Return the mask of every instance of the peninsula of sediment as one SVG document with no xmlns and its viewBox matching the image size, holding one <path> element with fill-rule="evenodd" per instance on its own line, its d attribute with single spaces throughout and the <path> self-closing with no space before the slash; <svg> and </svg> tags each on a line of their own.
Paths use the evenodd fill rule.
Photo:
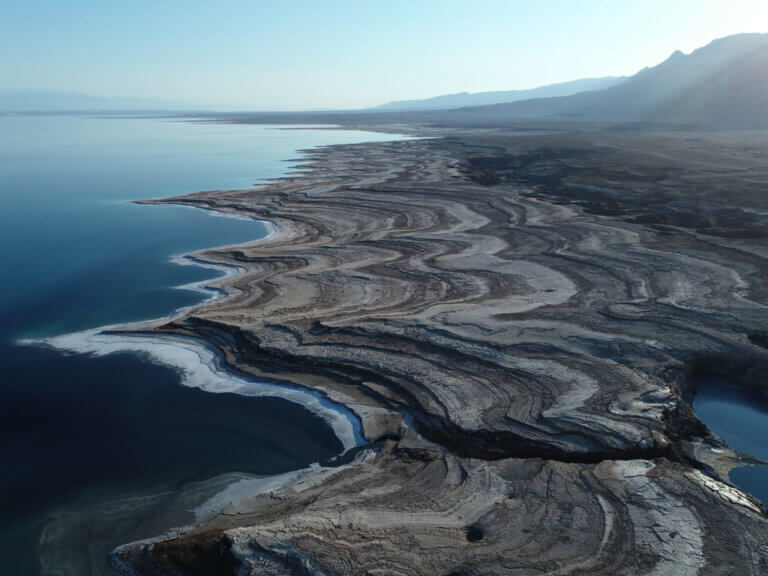
<svg viewBox="0 0 768 576">
<path fill-rule="evenodd" d="M 448 575 L 633 574 L 765 574 L 768 569 L 768 522 L 759 503 L 729 483 L 727 470 L 746 461 L 701 424 L 690 408 L 691 381 L 705 374 L 719 374 L 742 386 L 765 387 L 768 370 L 768 195 L 768 138 L 764 133 L 655 131 L 651 129 L 528 125 L 502 128 L 409 128 L 424 139 L 327 147 L 311 151 L 300 172 L 252 189 L 208 192 L 162 200 L 247 215 L 274 223 L 278 232 L 265 241 L 197 253 L 207 261 L 238 267 L 241 273 L 224 282 L 229 297 L 194 308 L 146 330 L 199 337 L 218 348 L 231 368 L 251 376 L 319 391 L 359 415 L 367 442 L 347 464 L 323 468 L 223 509 L 216 517 L 176 537 L 120 548 L 120 565 L 138 574 Z"/>
</svg>

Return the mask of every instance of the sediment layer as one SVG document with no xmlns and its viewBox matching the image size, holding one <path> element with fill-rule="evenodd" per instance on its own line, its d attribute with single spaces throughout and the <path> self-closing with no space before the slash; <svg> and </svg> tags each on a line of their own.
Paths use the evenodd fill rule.
<svg viewBox="0 0 768 576">
<path fill-rule="evenodd" d="M 264 242 L 197 253 L 208 262 L 239 266 L 241 273 L 224 282 L 228 296 L 144 329 L 203 338 L 220 349 L 231 368 L 261 378 L 294 383 L 321 392 L 359 414 L 371 445 L 344 466 L 322 470 L 236 504 L 181 538 L 120 549 L 121 562 L 141 574 L 392 574 L 759 574 L 768 571 L 768 524 L 759 505 L 727 483 L 726 471 L 741 460 L 697 421 L 684 399 L 691 372 L 718 371 L 749 386 L 765 386 L 768 353 L 760 337 L 768 326 L 767 283 L 768 146 L 754 136 L 629 132 L 558 133 L 478 132 L 464 130 L 443 138 L 330 147 L 313 151 L 300 172 L 252 190 L 201 192 L 167 201 L 254 216 L 274 223 L 279 231 Z"/>
</svg>

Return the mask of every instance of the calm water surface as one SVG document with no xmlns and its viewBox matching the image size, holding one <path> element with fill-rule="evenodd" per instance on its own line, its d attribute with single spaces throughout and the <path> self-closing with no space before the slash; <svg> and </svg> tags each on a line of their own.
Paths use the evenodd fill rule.
<svg viewBox="0 0 768 576">
<path fill-rule="evenodd" d="M 52 335 L 121 322 L 157 317 L 202 300 L 202 294 L 173 287 L 213 277 L 212 270 L 173 264 L 169 258 L 195 249 L 262 238 L 267 229 L 261 222 L 216 217 L 199 210 L 169 206 L 138 206 L 129 201 L 209 189 L 241 188 L 284 173 L 299 149 L 325 144 L 394 139 L 387 135 L 333 130 L 295 130 L 140 119 L 83 118 L 58 116 L 0 116 L 0 367 L 0 574 L 16 575 L 57 573 L 82 575 L 108 572 L 105 551 L 119 542 L 153 535 L 181 520 L 174 499 L 182 487 L 227 472 L 271 474 L 296 469 L 339 453 L 342 445 L 324 422 L 296 404 L 273 398 L 247 398 L 180 387 L 176 372 L 127 353 L 97 358 L 14 344 L 18 339 Z"/>
<path fill-rule="evenodd" d="M 768 461 L 768 399 L 759 394 L 734 387 L 724 380 L 712 380 L 700 381 L 697 386 L 698 391 L 694 401 L 694 409 L 704 423 L 736 450 L 749 454 L 763 460 Z M 735 469 L 730 473 L 731 480 L 741 488 L 760 499 L 764 506 L 768 506 L 768 466 L 748 466 Z"/>
</svg>

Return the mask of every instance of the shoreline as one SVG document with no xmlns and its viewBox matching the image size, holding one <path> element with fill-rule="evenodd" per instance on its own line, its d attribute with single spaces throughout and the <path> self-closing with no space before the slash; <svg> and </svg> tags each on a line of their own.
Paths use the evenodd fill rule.
<svg viewBox="0 0 768 576">
<path fill-rule="evenodd" d="M 304 170 L 249 190 L 205 192 L 150 201 L 232 211 L 273 223 L 276 233 L 268 240 L 200 250 L 191 257 L 234 268 L 211 299 L 160 320 L 119 327 L 117 333 L 67 335 L 63 346 L 98 354 L 125 347 L 192 369 L 182 376 L 191 384 L 216 393 L 266 382 L 295 382 L 301 392 L 344 407 L 359 420 L 359 437 L 377 440 L 337 467 L 314 467 L 288 474 L 233 483 L 199 507 L 199 522 L 174 532 L 117 547 L 111 561 L 132 574 L 194 573 L 201 561 L 218 563 L 220 573 L 289 574 L 295 566 L 317 573 L 408 573 L 441 576 L 483 566 L 487 576 L 505 575 L 511 567 L 539 572 L 694 574 L 712 564 L 734 573 L 757 574 L 768 539 L 768 520 L 754 499 L 730 485 L 725 471 L 743 459 L 707 430 L 690 410 L 683 393 L 692 365 L 704 356 L 735 370 L 747 362 L 757 377 L 768 355 L 746 338 L 767 320 L 758 274 L 760 244 L 679 226 L 653 227 L 647 221 L 671 208 L 647 201 L 649 186 L 674 158 L 682 173 L 668 183 L 670 207 L 686 206 L 689 192 L 713 194 L 739 186 L 740 174 L 725 173 L 719 185 L 703 190 L 696 171 L 707 155 L 686 140 L 631 133 L 529 135 L 468 132 L 455 138 L 330 146 L 310 152 Z M 595 190 L 610 191 L 615 174 L 630 165 L 637 181 L 607 208 L 585 202 Z M 339 420 L 349 439 L 350 422 Z"/>
<path fill-rule="evenodd" d="M 170 288 L 193 291 L 208 295 L 204 301 L 180 308 L 162 317 L 101 327 L 44 338 L 17 340 L 18 344 L 30 346 L 45 346 L 65 352 L 98 356 L 124 352 L 145 356 L 157 363 L 171 368 L 179 374 L 181 385 L 200 389 L 210 393 L 233 393 L 245 396 L 275 397 L 299 404 L 320 417 L 332 428 L 342 444 L 345 453 L 353 448 L 364 445 L 365 440 L 358 417 L 349 408 L 333 401 L 319 392 L 283 383 L 259 382 L 237 374 L 223 366 L 214 346 L 201 338 L 145 333 L 146 328 L 166 323 L 200 306 L 225 301 L 232 296 L 225 283 L 237 278 L 245 271 L 242 267 L 210 261 L 203 256 L 207 251 L 254 245 L 278 237 L 281 231 L 273 222 L 260 221 L 268 231 L 265 237 L 236 244 L 205 248 L 181 255 L 172 256 L 170 260 L 177 265 L 189 265 L 223 272 L 218 276 Z M 232 214 L 216 209 L 178 204 L 189 208 L 202 210 L 216 216 L 253 220 L 249 217 Z M 165 198 L 136 202 L 143 204 L 169 203 Z M 174 348 L 178 349 L 178 354 L 173 353 Z"/>
<path fill-rule="evenodd" d="M 140 576 L 120 555 L 138 546 L 150 546 L 168 539 L 180 537 L 196 529 L 217 515 L 234 509 L 248 499 L 271 493 L 288 484 L 304 479 L 320 470 L 333 470 L 333 468 L 325 468 L 316 463 L 301 469 L 279 474 L 265 476 L 237 473 L 228 473 L 197 482 L 197 484 L 211 483 L 225 477 L 229 479 L 225 487 L 214 492 L 210 496 L 187 511 L 194 516 L 191 523 L 172 527 L 160 534 L 120 545 L 109 552 L 109 562 L 114 570 L 126 576 Z"/>
<path fill-rule="evenodd" d="M 170 257 L 170 261 L 179 266 L 195 266 L 220 272 L 218 276 L 168 288 L 197 292 L 208 296 L 204 301 L 179 308 L 162 317 L 98 327 L 49 337 L 17 340 L 17 344 L 29 346 L 45 346 L 65 352 L 98 356 L 124 352 L 147 356 L 157 363 L 171 368 L 179 374 L 181 385 L 200 389 L 210 393 L 233 393 L 245 396 L 275 397 L 299 404 L 322 419 L 334 432 L 345 449 L 339 456 L 366 443 L 358 416 L 347 407 L 328 398 L 319 392 L 285 383 L 259 382 L 235 373 L 223 365 L 215 347 L 203 339 L 172 335 L 159 335 L 145 330 L 150 327 L 167 323 L 201 306 L 225 301 L 232 296 L 231 282 L 243 274 L 244 267 L 210 260 L 203 256 L 209 251 L 249 246 L 278 238 L 282 232 L 274 222 L 258 219 L 229 210 L 173 202 L 171 196 L 130 201 L 142 205 L 170 204 L 206 212 L 209 216 L 245 220 L 257 220 L 268 232 L 261 238 L 233 244 L 209 247 Z M 175 345 L 188 353 L 174 355 L 171 350 Z M 290 178 L 291 172 L 280 178 Z"/>
<path fill-rule="evenodd" d="M 231 393 L 243 396 L 270 397 L 280 398 L 301 405 L 324 420 L 334 431 L 344 448 L 344 452 L 364 444 L 364 439 L 358 422 L 352 411 L 331 401 L 318 392 L 276 383 L 254 381 L 224 368 L 214 347 L 202 339 L 172 335 L 126 332 L 125 325 L 117 325 L 31 341 L 21 341 L 26 345 L 44 345 L 64 352 L 96 356 L 118 353 L 131 353 L 150 358 L 155 363 L 174 369 L 179 374 L 181 386 L 196 388 L 211 393 Z"/>
<path fill-rule="evenodd" d="M 171 368 L 179 375 L 179 385 L 196 388 L 209 393 L 231 393 L 243 396 L 277 398 L 300 405 L 328 425 L 342 445 L 342 452 L 331 458 L 330 463 L 368 442 L 363 433 L 359 416 L 348 407 L 332 400 L 320 392 L 285 383 L 258 381 L 243 374 L 237 374 L 223 363 L 220 352 L 205 339 L 179 335 L 166 335 L 141 331 L 172 320 L 201 305 L 225 301 L 232 296 L 225 282 L 234 280 L 244 271 L 241 267 L 208 261 L 201 255 L 210 249 L 206 248 L 170 258 L 175 265 L 197 266 L 221 272 L 219 276 L 169 288 L 199 292 L 207 296 L 202 302 L 180 308 L 163 317 L 140 321 L 106 326 L 44 338 L 16 340 L 18 345 L 50 347 L 64 353 L 97 356 L 126 353 L 149 358 L 153 363 Z M 110 552 L 109 561 L 114 570 L 130 576 L 137 574 L 120 559 L 120 551 L 138 545 L 145 545 L 183 535 L 235 503 L 275 489 L 326 467 L 317 462 L 306 468 L 282 474 L 264 476 L 249 474 L 234 480 L 193 509 L 194 523 L 170 528 L 161 534 L 121 545 Z M 263 238 L 238 244 L 212 247 L 216 249 L 249 245 L 279 236 L 279 229 L 271 222 L 261 221 L 269 231 Z M 252 219 L 201 207 L 187 206 L 221 217 Z M 200 481 L 209 483 L 238 472 L 225 473 Z"/>
<path fill-rule="evenodd" d="M 222 466 L 221 469 L 238 470 L 272 470 L 274 466 L 270 463 L 274 453 L 275 461 L 288 462 L 285 466 L 280 467 L 277 471 L 302 466 L 309 462 L 318 461 L 327 466 L 336 466 L 354 456 L 354 450 L 352 454 L 347 454 L 350 449 L 358 446 L 365 442 L 360 426 L 359 417 L 352 411 L 335 403 L 319 391 L 293 386 L 284 380 L 275 380 L 253 379 L 246 374 L 226 364 L 220 351 L 207 341 L 181 335 L 176 336 L 168 334 L 155 336 L 152 332 L 158 329 L 161 324 L 171 322 L 176 318 L 184 316 L 197 307 L 214 304 L 221 305 L 225 303 L 228 298 L 237 293 L 237 288 L 231 288 L 231 284 L 237 282 L 244 268 L 228 262 L 224 262 L 217 258 L 208 259 L 206 255 L 209 250 L 227 248 L 234 249 L 256 243 L 270 242 L 274 238 L 279 236 L 284 232 L 271 222 L 260 219 L 255 225 L 247 223 L 255 221 L 251 216 L 242 216 L 232 211 L 222 210 L 210 207 L 192 206 L 181 203 L 177 206 L 198 210 L 205 209 L 205 215 L 196 215 L 189 210 L 159 209 L 160 216 L 155 218 L 148 212 L 144 212 L 137 206 L 142 204 L 147 205 L 153 202 L 143 198 L 142 191 L 151 193 L 153 189 L 162 191 L 167 182 L 186 182 L 198 180 L 198 174 L 208 173 L 207 166 L 203 166 L 203 170 L 194 169 L 184 177 L 165 178 L 165 174 L 153 172 L 149 177 L 157 176 L 159 185 L 134 189 L 135 196 L 141 199 L 137 202 L 130 202 L 121 197 L 111 198 L 111 196 L 123 195 L 131 187 L 111 188 L 110 196 L 105 203 L 107 212 L 98 211 L 94 212 L 97 216 L 93 223 L 96 230 L 115 231 L 115 236 L 120 242 L 114 242 L 112 236 L 105 236 L 110 242 L 93 242 L 92 238 L 86 236 L 83 253 L 79 255 L 79 250 L 72 252 L 73 258 L 83 258 L 87 261 L 91 254 L 88 250 L 92 247 L 95 253 L 100 255 L 102 250 L 106 256 L 92 269 L 87 267 L 82 270 L 78 269 L 73 273 L 71 286 L 63 287 L 72 289 L 65 295 L 72 300 L 58 300 L 57 295 L 62 297 L 63 291 L 55 287 L 52 291 L 54 297 L 50 299 L 52 308 L 49 315 L 30 308 L 29 314 L 24 316 L 24 321 L 31 324 L 39 317 L 43 319 L 40 329 L 27 331 L 19 330 L 9 330 L 10 334 L 8 340 L 9 358 L 13 358 L 14 348 L 15 343 L 28 346 L 44 344 L 48 347 L 56 347 L 70 353 L 74 348 L 86 355 L 96 355 L 107 354 L 111 352 L 126 352 L 138 358 L 137 362 L 130 358 L 115 358 L 114 362 L 99 362 L 95 360 L 91 361 L 86 358 L 77 358 L 67 359 L 64 354 L 41 351 L 16 349 L 15 351 L 21 359 L 41 357 L 44 361 L 51 360 L 51 366 L 66 365 L 88 371 L 80 374 L 90 374 L 89 367 L 91 362 L 95 364 L 97 368 L 106 366 L 105 370 L 109 373 L 109 366 L 120 366 L 127 365 L 131 369 L 136 368 L 139 374 L 149 374 L 151 379 L 143 378 L 136 384 L 149 385 L 154 384 L 153 376 L 157 373 L 162 375 L 163 382 L 176 383 L 180 379 L 173 374 L 179 374 L 184 380 L 183 385 L 198 386 L 201 380 L 206 380 L 207 387 L 199 386 L 209 393 L 220 392 L 227 397 L 214 398 L 215 402 L 203 395 L 186 393 L 169 391 L 162 399 L 169 398 L 169 402 L 173 403 L 177 397 L 183 398 L 194 398 L 202 408 L 202 416 L 205 421 L 210 415 L 210 422 L 215 422 L 223 420 L 225 424 L 229 413 L 217 410 L 215 414 L 206 415 L 205 411 L 207 403 L 225 406 L 233 406 L 232 413 L 233 417 L 241 415 L 243 402 L 230 395 L 236 393 L 254 396 L 267 396 L 276 400 L 255 401 L 245 402 L 245 406 L 254 405 L 257 415 L 263 413 L 267 423 L 271 417 L 269 412 L 264 413 L 264 410 L 259 408 L 259 404 L 274 407 L 278 414 L 287 414 L 286 418 L 275 421 L 277 430 L 288 430 L 288 435 L 282 433 L 280 437 L 270 436 L 270 428 L 266 428 L 266 423 L 260 426 L 255 424 L 261 419 L 244 420 L 241 428 L 243 431 L 253 429 L 255 434 L 262 434 L 266 444 L 272 452 L 266 450 L 253 450 L 258 454 L 266 454 L 263 465 L 259 456 L 257 454 L 257 460 L 253 460 L 253 454 L 249 454 L 247 445 L 243 446 L 243 437 L 229 432 L 238 430 L 225 426 L 217 427 L 212 431 L 214 435 L 221 433 L 222 438 L 226 441 L 234 437 L 233 444 L 239 444 L 240 453 L 222 453 L 222 458 L 234 458 L 243 465 L 236 465 Z M 69 544 L 60 546 L 61 554 L 74 558 L 80 551 L 85 552 L 84 546 L 87 542 L 85 531 L 74 530 L 71 535 L 61 535 L 61 527 L 67 525 L 72 526 L 70 519 L 64 519 L 55 526 L 47 525 L 46 530 L 53 539 L 48 541 L 46 552 L 46 561 L 56 555 L 56 546 L 65 542 Z M 69 424 L 69 420 L 80 417 L 79 411 L 82 407 L 82 422 L 93 422 L 91 411 L 95 408 L 97 418 L 101 411 L 99 404 L 92 401 L 95 396 L 91 396 L 87 391 L 76 388 L 64 389 L 62 391 L 63 402 L 67 407 L 68 397 L 79 394 L 84 402 L 78 402 L 74 410 L 64 409 L 57 409 L 52 420 Z M 178 447 L 184 450 L 189 449 L 193 454 L 200 441 L 201 450 L 207 450 L 206 455 L 211 457 L 200 462 L 196 469 L 204 471 L 199 474 L 195 472 L 194 478 L 204 478 L 206 469 L 213 470 L 212 466 L 216 466 L 216 454 L 217 444 L 210 448 L 204 435 L 199 441 L 194 439 L 201 435 L 192 428 L 187 435 L 183 427 L 168 430 L 167 436 L 183 434 Z M 133 455 L 126 453 L 116 444 L 109 441 L 104 434 L 95 433 L 88 436 L 87 431 L 84 442 L 101 439 L 104 446 L 103 461 L 107 462 L 111 461 L 118 462 L 121 470 L 123 464 L 132 462 Z M 281 152 L 277 155 L 273 150 L 265 156 L 295 158 L 283 164 L 276 164 L 272 162 L 264 163 L 257 159 L 257 173 L 264 174 L 261 167 L 269 173 L 278 173 L 287 175 L 291 173 L 293 165 L 297 162 L 296 157 L 302 155 L 293 151 L 289 154 Z M 142 423 L 142 412 L 150 413 L 151 409 L 150 405 L 144 410 L 137 406 L 138 416 L 135 411 L 130 413 L 132 419 L 128 427 L 121 426 L 119 418 L 109 420 L 110 425 L 124 436 L 134 438 L 131 429 L 134 422 L 144 431 L 151 427 L 150 421 Z M 280 145 L 275 149 L 279 151 L 293 143 L 295 148 L 305 148 L 307 142 L 322 140 L 333 141 L 342 138 L 352 139 L 360 134 L 351 133 L 347 135 L 343 134 L 326 136 L 291 138 L 279 138 Z M 85 464 L 102 463 L 101 453 L 98 457 L 82 451 L 76 455 L 83 458 L 83 466 L 79 465 L 76 458 L 66 459 L 72 463 L 72 469 L 88 479 L 87 486 L 91 486 L 92 478 L 94 485 L 98 483 L 100 477 L 88 473 Z M 22 533 L 23 527 L 21 527 L 12 534 L 20 533 L 30 545 L 18 553 L 18 563 L 25 564 L 34 563 L 36 559 L 34 546 L 35 538 L 39 536 L 35 531 L 29 531 Z M 107 379 L 93 380 L 95 394 L 99 397 L 104 394 L 105 399 L 109 401 L 113 398 L 120 404 L 115 405 L 118 416 L 122 416 L 123 395 L 113 395 L 110 387 L 100 389 L 99 385 L 110 381 L 109 376 Z M 174 369 L 173 373 L 163 370 L 152 370 L 145 366 L 138 366 L 142 357 L 151 356 L 155 363 L 160 355 L 164 357 L 159 364 L 169 365 Z M 105 490 L 105 494 L 122 494 L 123 479 L 129 479 L 136 474 L 143 478 L 144 470 L 139 469 L 126 475 L 117 473 L 120 478 L 119 484 L 108 485 L 112 491 Z M 48 364 L 41 365 L 39 371 L 36 364 L 29 364 L 30 372 L 25 375 L 20 369 L 18 377 L 20 383 L 24 382 L 25 378 L 36 385 L 37 380 L 33 381 L 29 380 L 30 376 L 40 374 L 48 374 L 44 370 L 48 368 Z M 124 530 L 115 525 L 115 533 L 109 534 L 109 526 L 106 522 L 100 521 L 102 527 L 106 527 L 105 531 L 97 536 L 98 542 L 103 543 L 111 536 L 126 534 Z M 68 487 L 56 477 L 59 472 L 54 472 L 53 477 L 49 474 L 39 475 L 41 486 L 45 482 L 52 483 L 57 487 L 64 486 L 61 491 L 63 494 Z M 294 427 L 303 433 L 307 430 L 317 430 L 317 435 L 307 437 L 306 447 L 301 439 L 304 436 L 298 435 L 294 438 L 291 431 Z M 125 230 L 119 226 L 108 226 L 112 223 L 110 211 L 114 212 L 114 222 L 128 221 L 131 225 L 124 229 L 130 233 L 120 235 Z M 159 470 L 153 473 L 152 478 L 175 478 L 176 467 L 171 474 L 165 474 Z M 201 270 L 196 273 L 194 269 L 180 270 L 172 270 L 177 265 L 201 266 Z M 26 289 L 30 288 L 29 283 L 19 269 L 16 273 L 23 289 L 26 283 Z M 120 381 L 130 385 L 131 378 L 127 374 L 123 379 L 119 368 L 115 368 L 114 374 L 121 377 Z M 175 357 L 168 349 L 176 347 L 180 341 L 183 354 Z M 33 458 L 28 462 L 33 463 L 42 459 L 43 463 L 51 460 L 42 456 L 45 452 L 40 452 L 36 458 L 32 452 Z M 164 445 L 168 439 L 165 433 L 161 431 L 157 433 L 158 443 Z M 46 268 L 51 265 L 51 261 L 38 267 L 34 262 L 29 262 L 29 266 L 40 269 L 47 274 Z M 47 318 L 55 317 L 57 310 L 62 312 L 62 322 L 47 321 Z M 73 248 L 67 243 L 63 242 L 54 246 L 65 252 Z M 57 260 L 56 255 L 61 253 L 56 250 L 52 250 L 43 257 Z M 232 218 L 230 225 L 225 221 L 210 221 L 207 216 L 218 218 Z M 52 307 L 61 302 L 75 304 L 71 310 L 69 306 L 60 306 L 60 311 Z M 64 441 L 67 430 L 63 430 L 62 434 L 53 433 L 53 438 Z M 65 380 L 64 373 L 54 373 L 53 378 L 56 382 Z M 41 395 L 41 405 L 44 401 L 50 406 L 57 400 L 51 396 L 50 401 Z M 71 381 L 73 385 L 79 383 L 79 375 L 73 371 Z M 110 281 L 103 286 L 99 286 L 102 272 Z M 129 400 L 144 398 L 140 391 L 130 395 Z M 34 228 L 28 228 L 29 233 L 38 236 L 42 234 L 44 230 L 35 231 Z M 249 180 L 234 180 L 237 186 L 248 185 Z M 46 208 L 57 208 L 57 203 L 50 206 L 40 206 L 43 215 Z M 118 334 L 97 334 L 101 332 L 111 330 L 121 333 Z M 79 511 L 75 508 L 65 512 L 77 516 Z M 128 256 L 124 257 L 121 251 L 125 245 L 128 250 Z M 82 326 L 97 326 L 97 328 L 81 331 Z M 126 331 L 144 331 L 144 334 L 127 334 Z M 318 446 L 322 445 L 322 449 L 314 450 L 310 448 L 316 442 Z M 34 492 L 30 492 L 30 498 L 37 502 L 38 498 Z M 114 476 L 118 465 L 108 467 Z M 21 260 L 28 260 L 23 251 L 18 255 Z M 173 445 L 168 451 L 170 456 L 177 451 Z M 74 198 L 62 198 L 64 203 L 71 203 Z M 214 388 L 223 381 L 226 383 L 227 387 Z M 176 293 L 175 290 L 188 290 L 189 294 Z M 131 246 L 140 246 L 135 252 L 130 252 Z M 197 457 L 190 459 L 185 459 L 187 463 L 197 461 Z M 131 290 L 129 294 L 126 290 L 135 286 L 139 291 Z M 76 306 L 78 302 L 83 302 L 83 310 Z M 153 522 L 147 525 L 158 525 L 163 521 L 159 519 L 157 523 Z M 15 474 L 13 468 L 9 472 L 13 480 Z M 54 333 L 57 337 L 40 338 Z M 292 404 L 281 404 L 277 399 L 286 402 L 292 402 Z M 130 322 L 120 322 L 124 318 L 130 318 Z M 193 247 L 193 251 L 184 250 L 185 247 Z M 93 290 L 94 296 L 93 302 L 89 296 Z M 295 404 L 300 404 L 304 410 L 299 410 Z M 22 412 L 19 417 L 29 420 Z M 178 410 L 169 410 L 168 413 L 178 413 Z M 300 460 L 295 460 L 300 456 L 294 456 L 294 453 L 301 454 Z M 88 503 L 87 498 L 83 495 L 83 503 Z M 254 445 L 251 440 L 250 445 L 258 449 L 258 444 Z M 56 230 L 52 227 L 47 226 L 45 230 Z M 33 418 L 30 425 L 34 426 L 36 418 Z M 346 458 L 337 460 L 340 456 L 346 454 Z M 235 220 L 242 220 L 246 222 L 238 224 Z M 175 419 L 169 418 L 169 421 L 178 421 L 183 419 Z M 47 379 L 40 378 L 40 383 L 44 383 Z M 84 193 L 82 200 L 88 199 L 87 195 Z M 110 182 L 105 186 L 113 186 L 114 182 Z M 70 443 L 76 451 L 78 446 Z M 300 158 L 298 161 L 304 162 L 306 158 Z M 29 396 L 35 392 L 30 388 Z M 15 398 L 11 389 L 11 400 Z M 190 413 L 190 419 L 194 421 L 192 417 L 195 413 Z M 65 472 L 64 468 L 60 468 L 63 476 Z M 186 253 L 179 254 L 179 248 Z M 134 204 L 134 209 L 130 209 L 130 204 Z M 75 225 L 83 223 L 75 220 Z M 121 282 L 120 278 L 125 278 L 126 282 Z M 72 348 L 67 348 L 67 344 L 72 344 Z M 124 205 L 125 210 L 121 209 L 119 205 Z M 151 200 L 160 201 L 160 197 Z M 126 388 L 126 392 L 130 392 L 131 388 Z M 211 185 L 211 178 L 206 182 Z M 134 182 L 126 179 L 123 183 L 128 182 Z M 107 568 L 98 567 L 99 571 Z M 297 143 L 305 143 L 300 147 Z M 183 410 L 180 415 L 187 414 Z M 26 431 L 26 427 L 22 427 L 22 431 Z M 179 467 L 179 471 L 187 468 Z M 217 178 L 213 177 L 214 185 Z M 188 301 L 195 304 L 187 305 Z M 162 217 L 164 212 L 168 217 Z M 134 322 L 132 318 L 140 319 Z M 151 405 L 158 406 L 153 401 Z M 127 480 L 124 485 L 130 485 Z M 16 366 L 11 362 L 10 367 Z M 42 559 L 38 554 L 37 560 Z M 73 200 L 80 201 L 80 197 Z M 223 242 L 216 239 L 223 238 Z M 135 265 L 145 263 L 149 265 Z M 76 329 L 78 333 L 71 333 Z M 11 445 L 11 452 L 15 446 Z M 206 464 L 210 460 L 212 465 Z M 28 513 L 31 519 L 33 514 Z M 78 130 L 78 125 L 73 128 Z M 171 263 L 166 263 L 169 258 Z M 156 261 L 158 266 L 153 266 Z M 146 286 L 147 292 L 143 293 Z M 208 143 L 207 148 L 212 147 Z M 119 266 L 119 270 L 113 268 Z M 194 295 L 192 291 L 199 293 Z M 297 423 L 293 427 L 292 422 Z M 22 463 L 28 460 L 22 459 Z M 79 490 L 78 486 L 73 490 Z M 113 537 L 113 541 L 119 539 Z M 302 443 L 297 445 L 296 441 Z M 111 406 L 110 402 L 105 403 Z M 38 247 L 33 243 L 33 247 Z M 19 314 L 20 319 L 23 314 Z M 87 383 L 92 383 L 86 379 Z M 215 473 L 219 473 L 217 468 Z M 20 468 L 19 472 L 24 472 Z M 52 495 L 55 490 L 51 490 Z M 35 521 L 38 516 L 34 516 Z M 62 565 L 62 570 L 66 569 Z M 153 388 L 152 393 L 156 392 Z M 244 458 L 240 456 L 241 452 Z M 258 438 L 262 436 L 254 436 Z"/>
<path fill-rule="evenodd" d="M 649 566 L 656 557 L 672 562 L 656 568 L 692 575 L 714 556 L 736 573 L 749 573 L 768 537 L 764 517 L 751 498 L 731 486 L 723 473 L 741 458 L 699 425 L 682 398 L 686 362 L 717 351 L 759 356 L 737 333 L 757 326 L 760 311 L 749 272 L 750 245 L 734 260 L 729 242 L 672 228 L 663 234 L 625 216 L 574 202 L 540 174 L 556 165 L 563 180 L 574 157 L 576 175 L 585 174 L 584 162 L 592 162 L 591 187 L 610 190 L 600 179 L 628 165 L 639 173 L 655 175 L 660 159 L 641 150 L 674 146 L 669 156 L 694 175 L 702 154 L 678 137 L 616 133 L 541 135 L 466 130 L 452 139 L 335 146 L 313 151 L 301 172 L 250 190 L 201 193 L 163 200 L 199 206 L 220 206 L 277 223 L 285 237 L 239 250 L 210 250 L 216 261 L 239 262 L 246 270 L 231 301 L 202 306 L 160 329 L 165 333 L 194 335 L 214 341 L 229 365 L 252 376 L 294 381 L 343 403 L 359 414 L 367 437 L 383 440 L 375 449 L 365 448 L 339 474 L 290 480 L 270 498 L 250 497 L 182 536 L 123 548 L 119 555 L 140 573 L 156 562 L 183 573 L 211 546 L 251 575 L 287 572 L 298 561 L 307 569 L 337 574 L 341 557 L 348 572 L 393 573 L 405 566 L 419 574 L 461 573 L 466 558 L 496 575 L 522 560 L 529 566 L 611 573 L 621 566 Z M 724 554 L 723 524 L 743 544 L 739 553 Z M 716 329 L 724 317 L 734 326 L 732 334 Z M 593 138 L 618 144 L 610 150 L 594 146 Z M 744 298 L 732 303 L 734 277 Z M 658 208 L 643 201 L 630 214 Z M 542 145 L 555 152 L 536 155 Z"/>
<path fill-rule="evenodd" d="M 204 255 L 212 250 L 242 247 L 269 241 L 280 236 L 281 230 L 272 222 L 221 209 L 180 203 L 173 205 L 203 211 L 211 217 L 258 221 L 266 230 L 264 237 L 234 244 L 218 245 L 171 256 L 170 261 L 179 266 L 194 266 L 219 272 L 217 276 L 167 288 L 174 290 L 186 290 L 202 294 L 207 297 L 200 302 L 179 308 L 162 317 L 110 325 L 47 337 L 15 340 L 17 345 L 49 347 L 65 353 L 98 356 L 126 353 L 149 358 L 154 363 L 171 368 L 179 375 L 179 385 L 197 388 L 208 393 L 231 393 L 243 396 L 277 398 L 300 405 L 323 421 L 332 431 L 342 445 L 342 452 L 333 457 L 330 462 L 367 443 L 358 415 L 352 410 L 317 391 L 283 382 L 258 381 L 243 374 L 238 374 L 223 363 L 220 353 L 213 345 L 202 338 L 156 333 L 145 330 L 171 321 L 200 306 L 224 302 L 232 296 L 231 283 L 245 272 L 241 266 L 209 260 Z M 235 502 L 269 491 L 324 468 L 318 461 L 305 468 L 281 474 L 265 476 L 232 472 L 204 479 L 197 483 L 213 482 L 233 474 L 241 475 L 194 508 L 194 523 L 171 528 L 162 534 L 122 545 L 111 552 L 109 561 L 115 569 L 126 574 L 135 573 L 118 558 L 119 549 L 133 545 L 158 541 L 188 532 Z M 128 202 L 148 206 L 168 203 L 168 198 L 159 197 Z M 292 170 L 280 178 L 290 177 Z"/>
</svg>

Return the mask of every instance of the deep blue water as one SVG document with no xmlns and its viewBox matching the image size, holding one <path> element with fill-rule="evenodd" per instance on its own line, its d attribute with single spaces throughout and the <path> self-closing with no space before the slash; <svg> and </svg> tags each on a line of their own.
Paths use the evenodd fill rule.
<svg viewBox="0 0 768 576">
<path fill-rule="evenodd" d="M 241 188 L 284 173 L 299 149 L 325 144 L 390 139 L 377 134 L 329 130 L 291 130 L 145 119 L 84 118 L 57 116 L 0 117 L 0 481 L 0 574 L 40 574 L 40 532 L 52 519 L 134 494 L 173 489 L 226 472 L 271 474 L 296 469 L 339 453 L 342 445 L 324 422 L 297 404 L 273 398 L 251 398 L 209 393 L 180 386 L 177 373 L 126 353 L 97 358 L 14 344 L 20 338 L 47 336 L 127 321 L 157 317 L 202 300 L 202 294 L 173 287 L 215 276 L 210 270 L 173 264 L 169 258 L 195 249 L 262 238 L 266 227 L 257 221 L 213 217 L 206 212 L 183 207 L 134 205 L 131 200 L 204 190 Z M 113 545 L 126 537 L 146 537 L 155 534 L 162 521 L 133 518 L 130 526 L 99 527 L 100 546 Z M 97 548 L 97 561 L 88 560 L 89 528 L 83 523 L 82 548 L 68 549 L 66 556 L 78 565 L 62 573 L 105 573 L 104 550 Z M 45 553 L 57 552 L 49 541 Z"/>
<path fill-rule="evenodd" d="M 697 383 L 697 392 L 693 406 L 700 419 L 713 431 L 721 437 L 734 449 L 756 457 L 762 460 L 768 461 L 768 399 L 758 393 L 737 388 L 722 380 L 707 380 Z M 730 478 L 739 487 L 760 499 L 764 506 L 768 506 L 768 466 L 747 466 L 731 470 Z"/>
</svg>

